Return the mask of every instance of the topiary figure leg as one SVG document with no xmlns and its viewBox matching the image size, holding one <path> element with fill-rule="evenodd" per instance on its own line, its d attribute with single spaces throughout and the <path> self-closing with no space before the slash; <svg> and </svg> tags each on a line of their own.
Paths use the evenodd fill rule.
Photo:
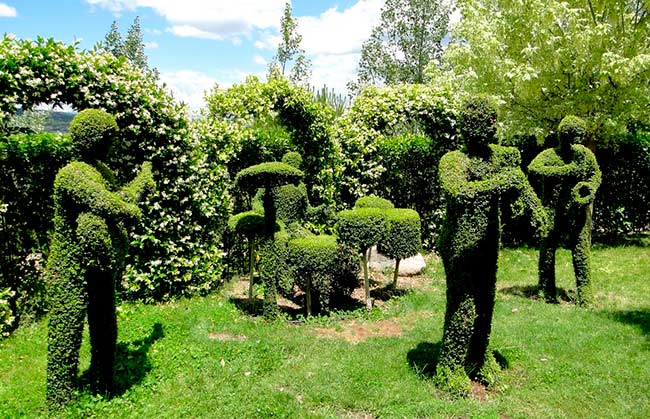
<svg viewBox="0 0 650 419">
<path fill-rule="evenodd" d="M 459 381 L 459 374 L 465 377 L 462 381 L 466 381 L 469 386 L 469 378 L 465 372 L 465 362 L 467 354 L 467 350 L 474 330 L 474 324 L 476 317 L 476 309 L 473 297 L 469 294 L 464 294 L 452 297 L 457 301 L 450 302 L 448 293 L 447 309 L 445 317 L 445 324 L 440 355 L 436 369 L 437 375 L 436 379 L 438 385 L 445 387 L 449 387 L 449 380 Z"/>
<path fill-rule="evenodd" d="M 557 246 L 552 238 L 544 238 L 540 245 L 540 250 L 538 266 L 539 274 L 539 282 L 538 284 L 540 292 L 547 302 L 557 303 L 557 294 L 555 274 L 555 257 Z"/>
<path fill-rule="evenodd" d="M 572 250 L 572 258 L 574 270 L 576 278 L 577 298 L 578 304 L 582 306 L 588 306 L 592 304 L 594 299 L 591 284 L 591 272 L 590 253 L 591 243 L 591 224 L 586 222 L 579 234 L 575 245 Z"/>
<path fill-rule="evenodd" d="M 79 351 L 81 344 L 86 305 L 86 288 L 84 278 L 84 273 L 80 264 L 81 249 L 74 236 L 74 232 L 69 226 L 59 227 L 53 235 L 47 269 L 47 282 L 49 302 L 49 318 L 46 398 L 49 408 L 57 408 L 63 406 L 71 399 L 76 389 L 78 368 Z"/>
<path fill-rule="evenodd" d="M 100 394 L 110 394 L 114 388 L 114 368 L 117 338 L 117 328 L 115 298 L 115 280 L 114 271 L 117 264 L 116 260 L 115 249 L 121 247 L 119 243 L 113 243 L 112 234 L 105 220 L 101 217 L 88 213 L 81 213 L 77 220 L 77 237 L 83 249 L 86 269 L 86 281 L 88 289 L 88 319 L 91 349 L 90 377 L 93 390 Z"/>
</svg>

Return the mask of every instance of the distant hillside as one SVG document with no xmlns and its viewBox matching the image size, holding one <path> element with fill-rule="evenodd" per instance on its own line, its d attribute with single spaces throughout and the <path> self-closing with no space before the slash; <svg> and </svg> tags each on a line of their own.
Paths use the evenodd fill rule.
<svg viewBox="0 0 650 419">
<path fill-rule="evenodd" d="M 45 122 L 44 129 L 45 132 L 60 133 L 68 133 L 70 121 L 72 120 L 76 113 L 72 112 L 48 111 L 48 116 Z"/>
</svg>

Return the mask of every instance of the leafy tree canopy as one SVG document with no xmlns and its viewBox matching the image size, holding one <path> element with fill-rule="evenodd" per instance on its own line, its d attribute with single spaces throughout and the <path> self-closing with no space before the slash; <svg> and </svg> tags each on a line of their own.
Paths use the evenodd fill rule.
<svg viewBox="0 0 650 419">
<path fill-rule="evenodd" d="M 358 91 L 365 85 L 390 85 L 402 82 L 409 83 L 420 83 L 424 81 L 425 69 L 430 60 L 438 58 L 442 51 L 442 40 L 448 29 L 449 9 L 442 0 L 387 0 L 382 10 L 380 24 L 373 29 L 370 38 L 363 43 L 357 81 L 349 85 L 351 90 Z"/>
<path fill-rule="evenodd" d="M 541 139 L 553 132 L 562 118 L 568 114 L 575 114 L 585 119 L 588 125 L 587 139 L 606 139 L 624 132 L 650 117 L 650 45 L 647 41 L 650 31 L 646 2 L 639 0 L 526 0 L 459 0 L 457 4 L 463 16 L 453 30 L 454 40 L 444 54 L 442 69 L 430 64 L 428 74 L 434 85 L 456 85 L 464 94 L 481 93 L 492 95 L 499 103 L 502 114 L 501 133 L 506 136 L 517 134 L 533 134 Z"/>
</svg>

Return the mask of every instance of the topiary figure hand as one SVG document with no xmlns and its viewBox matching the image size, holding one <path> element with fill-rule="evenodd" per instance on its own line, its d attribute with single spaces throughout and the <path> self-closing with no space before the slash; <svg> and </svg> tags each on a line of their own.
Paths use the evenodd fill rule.
<svg viewBox="0 0 650 419">
<path fill-rule="evenodd" d="M 594 187 L 591 183 L 586 181 L 582 181 L 577 183 L 572 189 L 572 196 L 573 202 L 581 206 L 589 205 L 594 200 L 596 191 Z"/>
</svg>

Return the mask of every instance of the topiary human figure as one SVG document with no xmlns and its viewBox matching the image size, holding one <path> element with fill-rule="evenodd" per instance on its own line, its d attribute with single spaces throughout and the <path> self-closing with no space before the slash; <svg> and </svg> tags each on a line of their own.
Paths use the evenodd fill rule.
<svg viewBox="0 0 650 419">
<path fill-rule="evenodd" d="M 268 162 L 245 168 L 236 175 L 236 182 L 241 189 L 253 193 L 259 188 L 265 188 L 262 199 L 264 210 L 264 225 L 261 233 L 260 248 L 262 256 L 260 263 L 260 275 L 265 287 L 265 292 L 263 310 L 265 317 L 274 319 L 277 315 L 277 282 L 279 278 L 286 274 L 285 269 L 287 252 L 286 245 L 287 240 L 275 240 L 275 229 L 277 217 L 277 209 L 275 197 L 278 193 L 277 189 L 284 185 L 299 183 L 303 176 L 303 172 L 288 164 L 280 162 Z"/>
<path fill-rule="evenodd" d="M 50 314 L 49 319 L 47 377 L 47 403 L 52 408 L 62 406 L 71 399 L 76 386 L 79 354 L 84 320 L 87 310 L 91 344 L 91 361 L 90 370 L 91 382 L 95 390 L 101 393 L 111 393 L 114 381 L 113 371 L 117 334 L 115 310 L 115 279 L 121 267 L 127 243 L 121 221 L 136 219 L 142 214 L 136 204 L 142 195 L 153 188 L 151 164 L 144 164 L 138 176 L 118 192 L 110 191 L 111 186 L 103 174 L 109 172 L 107 167 L 98 160 L 105 156 L 117 126 L 114 119 L 103 111 L 87 110 L 79 113 L 69 127 L 78 156 L 87 162 L 72 162 L 60 170 L 54 181 L 54 228 L 46 270 Z"/>
<path fill-rule="evenodd" d="M 542 190 L 542 201 L 552 219 L 552 227 L 541 243 L 539 259 L 539 288 L 548 302 L 557 302 L 557 294 L 555 276 L 555 251 L 560 246 L 571 249 L 577 289 L 577 300 L 579 305 L 589 305 L 593 300 L 591 285 L 590 255 L 592 222 L 591 217 L 591 205 L 601 181 L 601 173 L 594 154 L 587 148 L 579 144 L 586 132 L 586 126 L 583 120 L 574 116 L 567 116 L 560 123 L 558 129 L 559 144 L 557 148 L 544 150 L 532 161 L 528 168 L 531 175 L 540 179 Z"/>
<path fill-rule="evenodd" d="M 456 392 L 465 393 L 469 391 L 470 378 L 480 380 L 490 384 L 495 380 L 498 367 L 488 349 L 495 295 L 500 226 L 499 215 L 499 202 L 507 196 L 517 196 L 519 206 L 523 206 L 528 211 L 539 230 L 544 230 L 546 214 L 519 166 L 519 152 L 514 148 L 495 145 L 496 122 L 497 116 L 493 104 L 485 98 L 473 98 L 465 103 L 460 116 L 460 131 L 465 144 L 465 151 L 453 151 L 444 155 L 439 164 L 439 175 L 446 202 L 446 214 L 438 244 L 443 261 L 447 282 L 445 319 L 440 357 L 436 369 L 438 384 Z"/>
<path fill-rule="evenodd" d="M 395 259 L 395 268 L 392 286 L 394 289 L 397 285 L 400 262 L 403 259 L 417 255 L 421 247 L 421 223 L 419 215 L 416 210 L 406 209 L 387 209 L 384 213 L 387 223 L 387 235 L 378 243 L 378 250 L 382 253 L 394 259 Z"/>
</svg>

